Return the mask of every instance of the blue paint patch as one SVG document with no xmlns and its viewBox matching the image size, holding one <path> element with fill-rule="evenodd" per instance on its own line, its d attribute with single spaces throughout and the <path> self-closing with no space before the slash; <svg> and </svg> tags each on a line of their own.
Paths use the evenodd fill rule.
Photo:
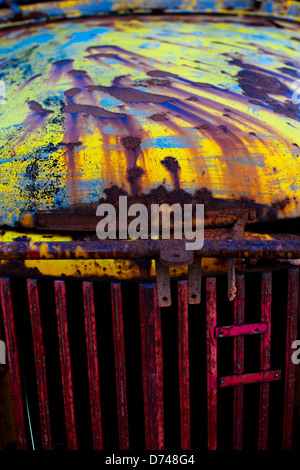
<svg viewBox="0 0 300 470">
<path fill-rule="evenodd" d="M 265 159 L 263 156 L 259 155 L 255 156 L 254 154 L 251 154 L 251 158 L 241 156 L 237 157 L 236 156 L 228 157 L 226 158 L 222 157 L 222 161 L 234 162 L 234 163 L 246 165 L 261 167 L 261 168 L 265 166 Z"/>
<path fill-rule="evenodd" d="M 93 2 L 87 5 L 78 5 L 77 8 L 81 13 L 86 14 L 87 12 L 87 7 L 88 9 L 88 13 L 97 13 L 101 12 L 106 13 L 111 11 L 114 4 L 114 2 L 113 1 L 103 0 L 105 1 L 101 1 Z"/>
<path fill-rule="evenodd" d="M 15 160 L 15 158 L 7 158 L 5 159 L 1 159 L 0 161 L 0 165 L 2 164 L 9 163 L 13 163 Z"/>
<path fill-rule="evenodd" d="M 266 3 L 263 2 L 261 9 L 261 11 L 269 13 L 272 13 L 273 11 L 273 3 L 271 0 L 270 2 L 266 2 Z"/>
<path fill-rule="evenodd" d="M 274 63 L 274 59 L 265 55 L 260 55 L 262 56 L 256 56 L 256 62 L 263 65 L 267 64 L 271 64 Z"/>
<path fill-rule="evenodd" d="M 218 2 L 211 0 L 213 1 L 198 0 L 196 4 L 196 9 L 202 10 L 213 9 L 214 9 L 218 10 L 215 8 Z"/>
<path fill-rule="evenodd" d="M 46 43 L 52 40 L 55 36 L 54 34 L 46 33 L 45 34 L 33 35 L 30 37 L 21 41 L 19 39 L 15 44 L 13 48 L 1 48 L 0 50 L 0 54 L 14 51 L 20 49 L 24 48 L 22 47 L 27 47 L 34 44 L 38 44 L 38 45 Z"/>
<path fill-rule="evenodd" d="M 87 42 L 92 38 L 93 38 L 98 35 L 101 35 L 107 33 L 111 31 L 109 28 L 100 27 L 87 31 L 83 31 L 71 33 L 72 34 L 72 38 L 67 42 L 61 46 L 62 50 L 74 44 L 82 43 L 86 43 Z"/>
<path fill-rule="evenodd" d="M 105 63 L 109 65 L 119 65 L 120 62 L 125 62 L 127 61 L 121 58 L 115 58 L 117 59 L 111 58 L 105 58 Z"/>
<path fill-rule="evenodd" d="M 234 2 L 234 6 L 236 10 L 239 9 L 243 10 L 246 9 L 251 9 L 253 6 L 252 0 L 235 0 Z M 226 9 L 230 9 L 232 6 L 232 1 L 230 0 L 226 1 L 224 1 L 223 8 Z"/>
<path fill-rule="evenodd" d="M 147 138 L 142 141 L 141 146 L 142 149 L 159 148 L 191 148 L 191 149 L 195 148 L 195 142 L 191 140 L 191 141 L 180 136 L 162 136 L 155 138 Z"/>
<path fill-rule="evenodd" d="M 76 151 L 81 151 L 86 149 L 89 147 L 87 145 L 83 145 L 85 146 L 76 147 Z"/>
<path fill-rule="evenodd" d="M 149 48 L 151 49 L 155 48 L 159 48 L 160 46 L 160 44 L 152 42 L 146 42 L 148 43 L 144 43 L 139 46 L 141 48 Z"/>
<path fill-rule="evenodd" d="M 125 104 L 121 101 L 115 98 L 108 95 L 107 97 L 103 98 L 102 97 L 101 103 L 100 101 L 102 107 L 107 108 L 108 108 L 112 107 L 117 106 Z"/>
<path fill-rule="evenodd" d="M 103 133 L 106 134 L 114 134 L 118 133 L 119 135 L 119 131 L 118 129 L 114 129 L 111 125 L 107 124 L 109 125 L 103 127 L 102 130 Z"/>
</svg>

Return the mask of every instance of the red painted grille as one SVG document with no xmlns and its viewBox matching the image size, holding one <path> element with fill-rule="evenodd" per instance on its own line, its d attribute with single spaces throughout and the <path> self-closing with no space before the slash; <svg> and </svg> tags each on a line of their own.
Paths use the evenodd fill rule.
<svg viewBox="0 0 300 470">
<path fill-rule="evenodd" d="M 18 449 L 34 447 L 48 449 L 61 446 L 71 449 L 81 448 L 133 450 L 248 448 L 266 449 L 272 447 L 292 448 L 295 367 L 291 360 L 293 342 L 296 338 L 299 274 L 298 269 L 237 275 L 237 296 L 232 303 L 225 299 L 225 277 L 204 278 L 201 305 L 188 305 L 188 281 L 182 280 L 172 283 L 172 307 L 158 308 L 156 283 L 124 283 L 114 282 L 0 278 L 2 314 L 5 333 Z"/>
</svg>

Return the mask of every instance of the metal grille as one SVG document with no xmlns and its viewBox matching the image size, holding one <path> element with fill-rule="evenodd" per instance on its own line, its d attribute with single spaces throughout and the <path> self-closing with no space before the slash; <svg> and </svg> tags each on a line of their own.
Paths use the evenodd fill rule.
<svg viewBox="0 0 300 470">
<path fill-rule="evenodd" d="M 266 272 L 247 275 L 237 274 L 237 295 L 233 303 L 223 301 L 220 292 L 223 276 L 203 278 L 203 296 L 201 305 L 188 305 L 188 284 L 186 280 L 176 281 L 172 286 L 173 306 L 159 309 L 156 283 L 135 284 L 114 282 L 20 279 L 0 278 L 1 301 L 18 449 L 24 449 L 31 446 L 30 435 L 37 448 L 50 449 L 60 444 L 70 449 L 89 447 L 96 449 L 111 448 L 143 450 L 221 448 L 229 444 L 234 449 L 242 449 L 245 445 L 265 449 L 280 441 L 283 449 L 292 449 L 295 367 L 291 360 L 293 342 L 296 338 L 299 273 L 297 268 L 278 272 Z M 259 342 L 259 362 L 257 370 L 247 371 L 247 362 L 252 353 L 252 346 L 246 347 L 248 337 L 257 337 Z M 246 322 L 247 299 L 252 297 L 258 298 L 259 306 L 252 319 L 252 307 L 247 307 L 250 320 Z M 257 396 L 257 413 L 252 413 L 247 403 L 248 386 L 251 398 Z M 55 353 L 58 359 L 60 376 L 55 385 L 52 372 Z M 274 409 L 279 423 L 275 428 L 275 440 L 269 436 L 273 420 L 270 409 Z M 85 344 L 83 354 L 82 343 L 74 341 L 74 321 L 79 319 L 75 335 L 81 335 Z M 255 278 L 256 285 L 247 297 L 247 284 L 251 283 L 251 276 Z M 253 440 L 246 437 L 249 422 L 255 430 Z M 88 383 L 86 394 L 78 392 L 86 378 Z M 32 363 L 26 355 L 27 348 L 32 348 Z M 227 353 L 221 349 L 227 342 L 231 344 Z M 105 328 L 112 333 L 110 342 L 105 335 Z M 228 396 L 231 401 L 229 416 L 226 404 Z M 107 375 L 109 364 L 113 365 L 113 374 Z M 274 323 L 275 343 L 271 346 Z M 79 417 L 80 413 L 88 416 L 83 420 Z M 274 385 L 274 400 L 270 387 Z M 64 416 L 57 417 L 62 408 Z M 135 343 L 135 348 L 130 351 L 131 343 Z M 49 397 L 55 388 L 54 399 Z M 48 325 L 55 322 L 55 330 Z M 273 277 L 277 284 L 272 288 Z M 74 357 L 79 357 L 78 367 Z M 34 401 L 39 404 L 34 411 Z"/>
</svg>

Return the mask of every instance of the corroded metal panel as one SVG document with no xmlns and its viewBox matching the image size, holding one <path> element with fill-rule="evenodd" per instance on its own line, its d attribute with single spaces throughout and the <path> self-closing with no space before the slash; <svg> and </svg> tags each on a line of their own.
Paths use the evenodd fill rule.
<svg viewBox="0 0 300 470">
<path fill-rule="evenodd" d="M 61 216 L 74 230 L 83 213 L 94 215 L 99 199 L 115 203 L 120 194 L 127 194 L 131 201 L 158 202 L 203 202 L 210 215 L 210 224 L 233 223 L 241 206 L 256 206 L 258 221 L 299 216 L 299 108 L 292 101 L 293 83 L 297 77 L 300 33 L 297 23 L 282 21 L 279 29 L 267 18 L 224 16 L 135 16 L 86 19 L 22 26 L 17 29 L 1 28 L 0 77 L 6 83 L 6 101 L 0 115 L 0 176 L 1 224 L 14 225 L 24 213 L 49 210 L 58 215 L 63 209 L 70 212 Z"/>
</svg>

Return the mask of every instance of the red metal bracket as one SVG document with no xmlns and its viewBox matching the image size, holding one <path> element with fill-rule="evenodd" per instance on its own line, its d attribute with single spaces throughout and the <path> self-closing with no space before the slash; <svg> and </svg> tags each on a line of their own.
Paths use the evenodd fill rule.
<svg viewBox="0 0 300 470">
<path fill-rule="evenodd" d="M 260 334 L 268 332 L 268 322 L 262 322 L 260 323 L 254 323 L 250 324 L 236 325 L 221 327 L 217 327 L 215 330 L 215 338 L 230 337 L 255 334 Z"/>
<path fill-rule="evenodd" d="M 220 380 L 220 387 L 243 385 L 253 383 L 269 382 L 281 379 L 281 370 L 276 370 L 272 371 L 268 371 L 253 373 L 245 374 L 241 374 L 229 376 L 221 377 Z"/>
</svg>

